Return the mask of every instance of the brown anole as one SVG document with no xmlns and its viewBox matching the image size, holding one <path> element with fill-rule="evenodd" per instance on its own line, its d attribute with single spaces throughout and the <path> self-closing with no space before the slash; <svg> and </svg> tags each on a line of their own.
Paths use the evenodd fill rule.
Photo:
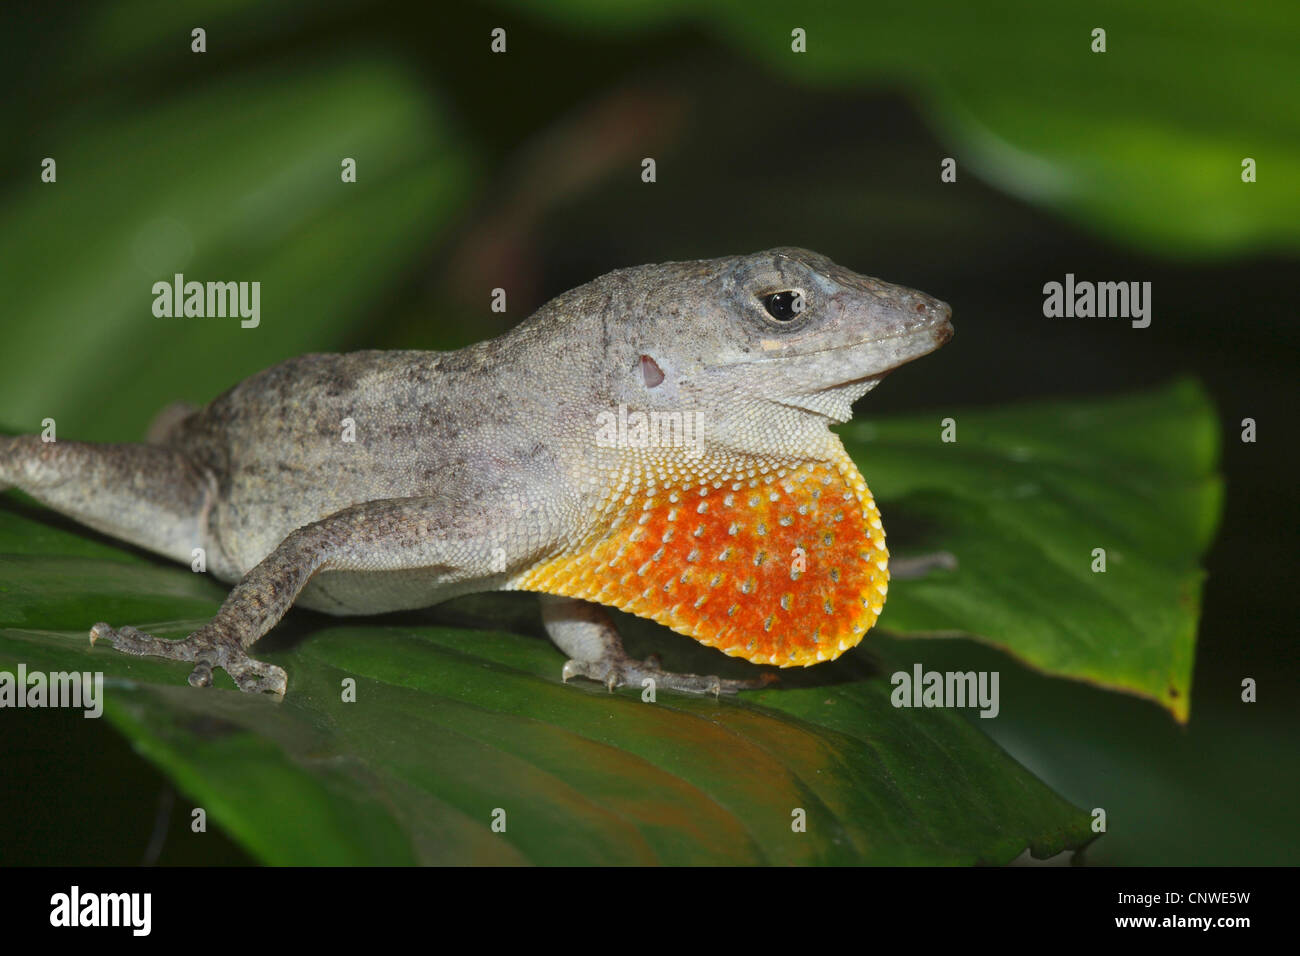
<svg viewBox="0 0 1300 956">
<path fill-rule="evenodd" d="M 95 624 L 90 634 L 126 653 L 194 662 L 190 684 L 207 686 L 220 666 L 246 691 L 284 694 L 287 673 L 246 653 L 295 603 L 331 614 L 356 615 L 424 607 L 470 592 L 515 588 L 540 592 L 546 632 L 568 657 L 563 678 L 581 675 L 614 686 L 651 679 L 665 687 L 694 692 L 729 692 L 765 683 L 668 672 L 627 656 L 603 604 L 652 619 L 730 655 L 782 667 L 832 660 L 861 640 L 885 602 L 889 569 L 880 514 L 864 480 L 829 426 L 850 419 L 851 405 L 891 370 L 933 350 L 952 337 L 948 305 L 921 293 L 853 273 L 810 251 L 784 247 L 751 255 L 620 269 L 561 295 L 502 336 L 454 352 L 386 351 L 304 355 L 255 374 L 199 410 L 164 412 L 147 443 L 108 445 L 0 436 L 0 488 L 12 485 L 92 528 L 186 564 L 200 547 L 214 576 L 235 585 L 215 617 L 183 640 L 162 640 L 130 628 Z"/>
</svg>

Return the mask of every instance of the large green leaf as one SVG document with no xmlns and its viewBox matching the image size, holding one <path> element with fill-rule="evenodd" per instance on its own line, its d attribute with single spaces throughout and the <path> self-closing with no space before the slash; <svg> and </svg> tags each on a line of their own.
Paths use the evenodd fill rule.
<svg viewBox="0 0 1300 956">
<path fill-rule="evenodd" d="M 288 668 L 292 686 L 284 704 L 183 686 L 186 667 L 89 648 L 85 628 L 103 618 L 179 638 L 216 610 L 224 591 L 215 583 L 80 533 L 10 495 L 0 515 L 0 663 L 50 670 L 103 670 L 110 678 L 109 718 L 251 851 L 268 861 L 801 862 L 1005 862 L 1028 846 L 1041 856 L 1087 842 L 1088 823 L 952 711 L 893 709 L 888 665 L 859 650 L 834 664 L 787 676 L 782 687 L 719 702 L 664 695 L 655 705 L 588 685 L 559 686 L 559 652 L 531 636 L 420 624 L 345 626 L 298 614 L 279 630 L 311 632 L 296 647 L 276 650 L 277 634 L 264 656 Z M 1046 670 L 1144 694 L 1186 717 L 1200 578 L 1196 559 L 1214 531 L 1221 489 L 1212 472 L 1217 448 L 1213 418 L 1198 386 L 1181 383 L 1137 397 L 954 413 L 957 442 L 941 442 L 941 414 L 846 425 L 843 436 L 880 498 L 896 551 L 952 550 L 961 567 L 892 587 L 881 627 L 900 634 L 959 631 L 974 634 Z M 672 666 L 698 670 L 742 666 L 642 622 L 623 619 L 624 629 L 651 641 Z M 517 612 L 519 596 L 495 595 L 479 603 Z M 796 807 L 810 815 L 807 834 L 789 828 Z M 357 680 L 357 703 L 341 702 L 342 681 Z M 1107 550 L 1107 572 L 1091 571 L 1095 547 Z M 506 811 L 507 832 L 492 833 L 491 814 Z"/>
<path fill-rule="evenodd" d="M 102 617 L 137 623 L 165 636 L 181 636 L 217 609 L 223 590 L 207 580 L 80 535 L 8 496 L 0 514 L 0 666 L 47 670 L 98 670 L 107 675 L 108 717 L 216 821 L 267 862 L 810 863 L 965 863 L 1010 861 L 1028 847 L 1039 857 L 1082 846 L 1091 836 L 1086 816 L 1066 804 L 953 711 L 893 709 L 887 672 L 862 654 L 795 676 L 789 686 L 718 701 L 663 694 L 652 705 L 630 690 L 612 695 L 594 684 L 559 682 L 561 655 L 546 642 L 524 635 L 421 625 L 315 626 L 322 618 L 298 614 L 283 628 L 312 631 L 295 649 L 262 653 L 290 671 L 290 692 L 282 704 L 237 694 L 222 674 L 216 690 L 185 687 L 186 667 L 88 646 L 85 628 Z M 669 665 L 735 664 L 656 628 Z M 346 677 L 357 680 L 357 702 L 342 703 L 341 686 Z M 796 809 L 807 812 L 807 833 L 791 829 Z M 506 832 L 491 831 L 496 809 L 505 810 Z M 509 604 L 527 596 L 496 595 L 484 600 Z"/>
<path fill-rule="evenodd" d="M 942 0 L 830 0 L 802 9 L 780 0 L 715 0 L 704 4 L 645 0 L 612 5 L 595 0 L 560 0 L 542 5 L 514 0 L 515 6 L 586 31 L 644 29 L 647 23 L 691 19 L 723 36 L 745 55 L 809 83 L 865 86 L 900 85 L 917 92 L 961 169 L 972 169 L 1010 192 L 1075 217 L 1114 240 L 1169 252 L 1203 255 L 1300 248 L 1300 151 L 1300 112 L 1295 109 L 1294 88 L 1300 65 L 1295 38 L 1300 18 L 1293 0 L 1227 4 L 1206 0 L 1153 0 L 1140 4 L 1109 0 L 1080 5 L 1011 0 L 956 4 Z M 755 136 L 778 135 L 802 148 L 799 116 L 767 116 L 755 127 Z M 1248 156 L 1258 163 L 1257 183 L 1242 183 L 1242 160 Z M 917 172 L 918 182 L 938 183 L 940 155 L 931 166 Z M 1107 52 L 1091 52 L 1093 28 L 1107 30 Z M 807 52 L 791 52 L 791 30 L 806 30 Z M 870 114 L 845 116 L 843 122 L 871 126 Z"/>
<path fill-rule="evenodd" d="M 297 353 L 336 349 L 441 231 L 466 192 L 470 160 L 415 77 L 380 60 L 329 58 L 294 72 L 264 66 L 225 80 L 206 79 L 167 99 L 93 101 L 63 114 L 32 140 L 31 174 L 0 209 L 0 288 L 5 289 L 5 354 L 22 357 L 0 375 L 0 403 L 6 422 L 34 432 L 46 416 L 57 419 L 61 438 L 137 441 L 151 415 L 166 402 L 187 399 L 201 404 L 242 378 Z M 260 282 L 260 326 L 244 329 L 237 318 L 158 318 L 153 311 L 153 284 L 179 273 L 198 281 Z M 38 183 L 39 163 L 46 155 L 57 162 L 57 182 Z M 341 181 L 343 158 L 357 161 L 356 183 Z"/>
<path fill-rule="evenodd" d="M 1195 383 L 1179 382 L 1158 391 L 1116 399 L 1034 404 L 1009 408 L 947 412 L 845 425 L 841 435 L 881 503 L 890 541 L 912 552 L 928 548 L 949 550 L 958 558 L 960 568 L 892 588 L 879 626 L 900 634 L 969 634 L 1004 649 L 1042 670 L 1140 694 L 1164 704 L 1181 721 L 1186 721 L 1203 574 L 1198 563 L 1215 530 L 1222 505 L 1222 484 L 1217 474 L 1218 428 L 1206 395 Z M 956 442 L 942 442 L 943 418 L 954 419 Z M 1105 550 L 1106 571 L 1094 571 L 1094 548 Z"/>
</svg>

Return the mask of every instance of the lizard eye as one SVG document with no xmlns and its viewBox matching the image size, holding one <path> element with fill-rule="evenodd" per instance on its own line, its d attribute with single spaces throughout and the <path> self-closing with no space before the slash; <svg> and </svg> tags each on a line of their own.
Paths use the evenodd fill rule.
<svg viewBox="0 0 1300 956">
<path fill-rule="evenodd" d="M 798 318 L 805 308 L 805 304 L 802 292 L 795 290 L 787 290 L 770 294 L 762 297 L 762 301 L 766 310 L 772 318 L 780 322 L 789 322 Z"/>
</svg>

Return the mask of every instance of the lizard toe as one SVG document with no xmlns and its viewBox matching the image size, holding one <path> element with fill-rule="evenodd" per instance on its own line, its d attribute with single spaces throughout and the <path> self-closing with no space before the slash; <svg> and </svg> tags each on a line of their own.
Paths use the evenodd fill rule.
<svg viewBox="0 0 1300 956">
<path fill-rule="evenodd" d="M 585 677 L 596 682 L 605 684 L 606 688 L 611 692 L 617 687 L 625 685 L 627 680 L 619 661 L 606 658 L 602 658 L 595 661 L 586 661 L 575 659 L 568 660 L 562 670 L 562 680 L 566 683 L 573 677 Z"/>
<path fill-rule="evenodd" d="M 260 694 L 282 699 L 287 687 L 287 674 L 282 668 L 246 657 L 241 662 L 227 664 L 225 668 L 235 681 L 240 690 L 246 693 Z"/>
</svg>

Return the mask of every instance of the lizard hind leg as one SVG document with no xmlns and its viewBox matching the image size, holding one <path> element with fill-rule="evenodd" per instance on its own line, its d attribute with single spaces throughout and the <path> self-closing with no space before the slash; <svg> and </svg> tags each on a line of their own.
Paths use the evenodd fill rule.
<svg viewBox="0 0 1300 956">
<path fill-rule="evenodd" d="M 586 601 L 543 593 L 539 595 L 543 619 L 548 635 L 561 650 L 570 656 L 562 671 L 562 679 L 566 682 L 572 677 L 581 676 L 603 683 L 612 692 L 615 687 L 630 685 L 640 687 L 648 677 L 658 686 L 688 693 L 717 695 L 764 687 L 776 681 L 776 675 L 766 673 L 757 679 L 741 680 L 671 672 L 661 669 L 655 657 L 639 662 L 626 653 L 612 621 L 604 608 Z"/>
</svg>

